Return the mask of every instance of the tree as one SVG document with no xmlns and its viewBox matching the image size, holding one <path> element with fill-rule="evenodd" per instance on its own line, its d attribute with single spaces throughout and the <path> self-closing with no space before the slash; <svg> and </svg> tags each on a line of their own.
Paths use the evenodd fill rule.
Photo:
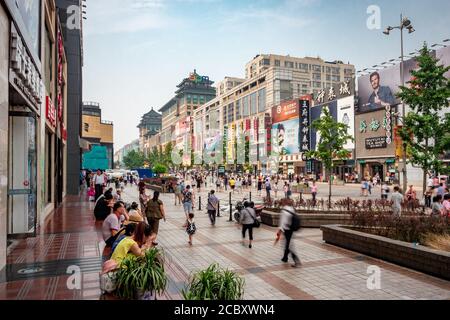
<svg viewBox="0 0 450 320">
<path fill-rule="evenodd" d="M 315 120 L 312 124 L 312 128 L 314 128 L 320 136 L 320 139 L 316 151 L 310 151 L 306 153 L 307 157 L 321 161 L 328 172 L 328 175 L 331 176 L 332 170 L 334 168 L 334 164 L 333 160 L 337 159 L 342 160 L 348 159 L 350 155 L 349 151 L 345 150 L 344 146 L 349 140 L 353 141 L 352 136 L 348 134 L 348 125 L 337 122 L 332 117 L 328 108 L 324 106 L 320 119 Z M 332 193 L 331 189 L 332 183 L 331 179 L 329 179 L 329 207 L 331 207 L 331 199 Z"/>
<path fill-rule="evenodd" d="M 123 162 L 126 168 L 131 169 L 141 168 L 144 164 L 145 160 L 145 157 L 143 153 L 139 151 L 132 150 L 124 157 Z"/>
<path fill-rule="evenodd" d="M 420 166 L 423 170 L 423 190 L 426 191 L 426 176 L 429 171 L 433 171 L 436 173 L 448 172 L 448 168 L 444 168 L 442 159 L 444 154 L 450 149 L 450 113 L 443 115 L 442 110 L 449 107 L 450 91 L 450 80 L 444 76 L 450 69 L 439 64 L 439 60 L 433 57 L 425 43 L 417 58 L 419 69 L 411 71 L 412 79 L 407 86 L 400 86 L 400 92 L 396 95 L 412 110 L 403 118 L 403 127 L 398 131 L 405 144 L 410 163 Z"/>
<path fill-rule="evenodd" d="M 156 164 L 153 168 L 153 172 L 156 174 L 164 174 L 168 172 L 168 170 L 167 166 L 166 166 L 162 164 Z"/>
</svg>

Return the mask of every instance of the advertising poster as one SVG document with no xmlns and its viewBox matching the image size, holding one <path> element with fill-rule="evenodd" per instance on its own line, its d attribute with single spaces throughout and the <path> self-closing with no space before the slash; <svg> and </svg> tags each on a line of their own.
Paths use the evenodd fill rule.
<svg viewBox="0 0 450 320">
<path fill-rule="evenodd" d="M 327 103 L 320 105 L 314 106 L 314 107 L 310 109 L 311 117 L 311 124 L 313 124 L 315 120 L 320 119 L 322 112 L 323 108 L 326 107 L 330 110 L 330 113 L 335 120 L 339 119 L 338 118 L 337 107 L 337 102 L 336 100 L 329 103 Z M 316 148 L 317 144 L 320 139 L 320 136 L 315 129 L 311 127 L 311 150 L 316 150 Z"/>
<path fill-rule="evenodd" d="M 273 123 L 272 130 L 272 136 L 275 137 L 275 147 L 278 151 L 280 156 L 299 154 L 300 153 L 299 136 L 299 118 L 290 120 L 274 124 Z"/>
<path fill-rule="evenodd" d="M 354 122 L 355 124 L 354 103 L 354 97 L 353 96 L 344 98 L 337 101 L 337 120 L 342 123 L 348 126 L 347 134 L 352 136 L 355 140 L 355 129 Z M 349 141 L 344 146 L 345 149 L 350 150 L 355 148 L 354 141 Z"/>
<path fill-rule="evenodd" d="M 450 47 L 446 47 L 439 50 L 437 50 L 436 55 L 437 59 L 441 60 L 440 61 L 440 64 L 444 65 L 445 67 L 450 66 Z M 446 78 L 450 78 L 450 72 L 449 70 L 446 74 Z"/>
<path fill-rule="evenodd" d="M 401 101 L 394 96 L 398 91 L 401 83 L 400 74 L 400 64 L 384 69 L 359 77 L 358 80 L 358 87 L 359 95 L 356 113 L 360 113 L 371 112 L 386 108 L 386 106 L 393 106 L 399 104 Z"/>
</svg>

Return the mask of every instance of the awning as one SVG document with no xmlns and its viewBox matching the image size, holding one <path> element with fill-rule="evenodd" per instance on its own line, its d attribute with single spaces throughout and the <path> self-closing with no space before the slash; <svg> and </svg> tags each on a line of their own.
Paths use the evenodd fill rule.
<svg viewBox="0 0 450 320">
<path fill-rule="evenodd" d="M 80 137 L 79 138 L 79 145 L 83 152 L 84 151 L 90 151 L 91 149 L 91 143 L 85 139 L 84 139 Z"/>
</svg>

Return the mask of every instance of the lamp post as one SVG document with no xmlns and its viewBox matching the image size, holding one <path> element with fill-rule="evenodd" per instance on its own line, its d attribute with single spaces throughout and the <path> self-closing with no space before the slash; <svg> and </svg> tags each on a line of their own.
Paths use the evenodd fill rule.
<svg viewBox="0 0 450 320">
<path fill-rule="evenodd" d="M 395 29 L 399 29 L 401 34 L 401 57 L 400 55 L 401 62 L 400 67 L 401 77 L 401 82 L 404 87 L 404 57 L 403 30 L 406 28 L 409 34 L 416 32 L 412 25 L 410 20 L 406 17 L 403 17 L 403 13 L 400 16 L 400 25 L 395 27 L 388 26 L 383 32 L 385 35 L 389 35 L 391 31 Z M 406 147 L 403 143 L 403 152 L 402 157 L 403 165 L 402 169 L 403 175 L 403 192 L 406 192 L 407 188 L 407 181 L 406 158 Z M 402 100 L 402 117 L 406 117 L 406 109 L 405 105 Z"/>
</svg>

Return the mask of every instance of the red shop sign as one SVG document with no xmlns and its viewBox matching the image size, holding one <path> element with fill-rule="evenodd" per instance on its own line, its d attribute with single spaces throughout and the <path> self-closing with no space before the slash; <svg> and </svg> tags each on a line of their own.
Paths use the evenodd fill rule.
<svg viewBox="0 0 450 320">
<path fill-rule="evenodd" d="M 56 110 L 52 101 L 48 95 L 46 98 L 46 118 L 50 123 L 53 127 L 56 127 Z"/>
</svg>

